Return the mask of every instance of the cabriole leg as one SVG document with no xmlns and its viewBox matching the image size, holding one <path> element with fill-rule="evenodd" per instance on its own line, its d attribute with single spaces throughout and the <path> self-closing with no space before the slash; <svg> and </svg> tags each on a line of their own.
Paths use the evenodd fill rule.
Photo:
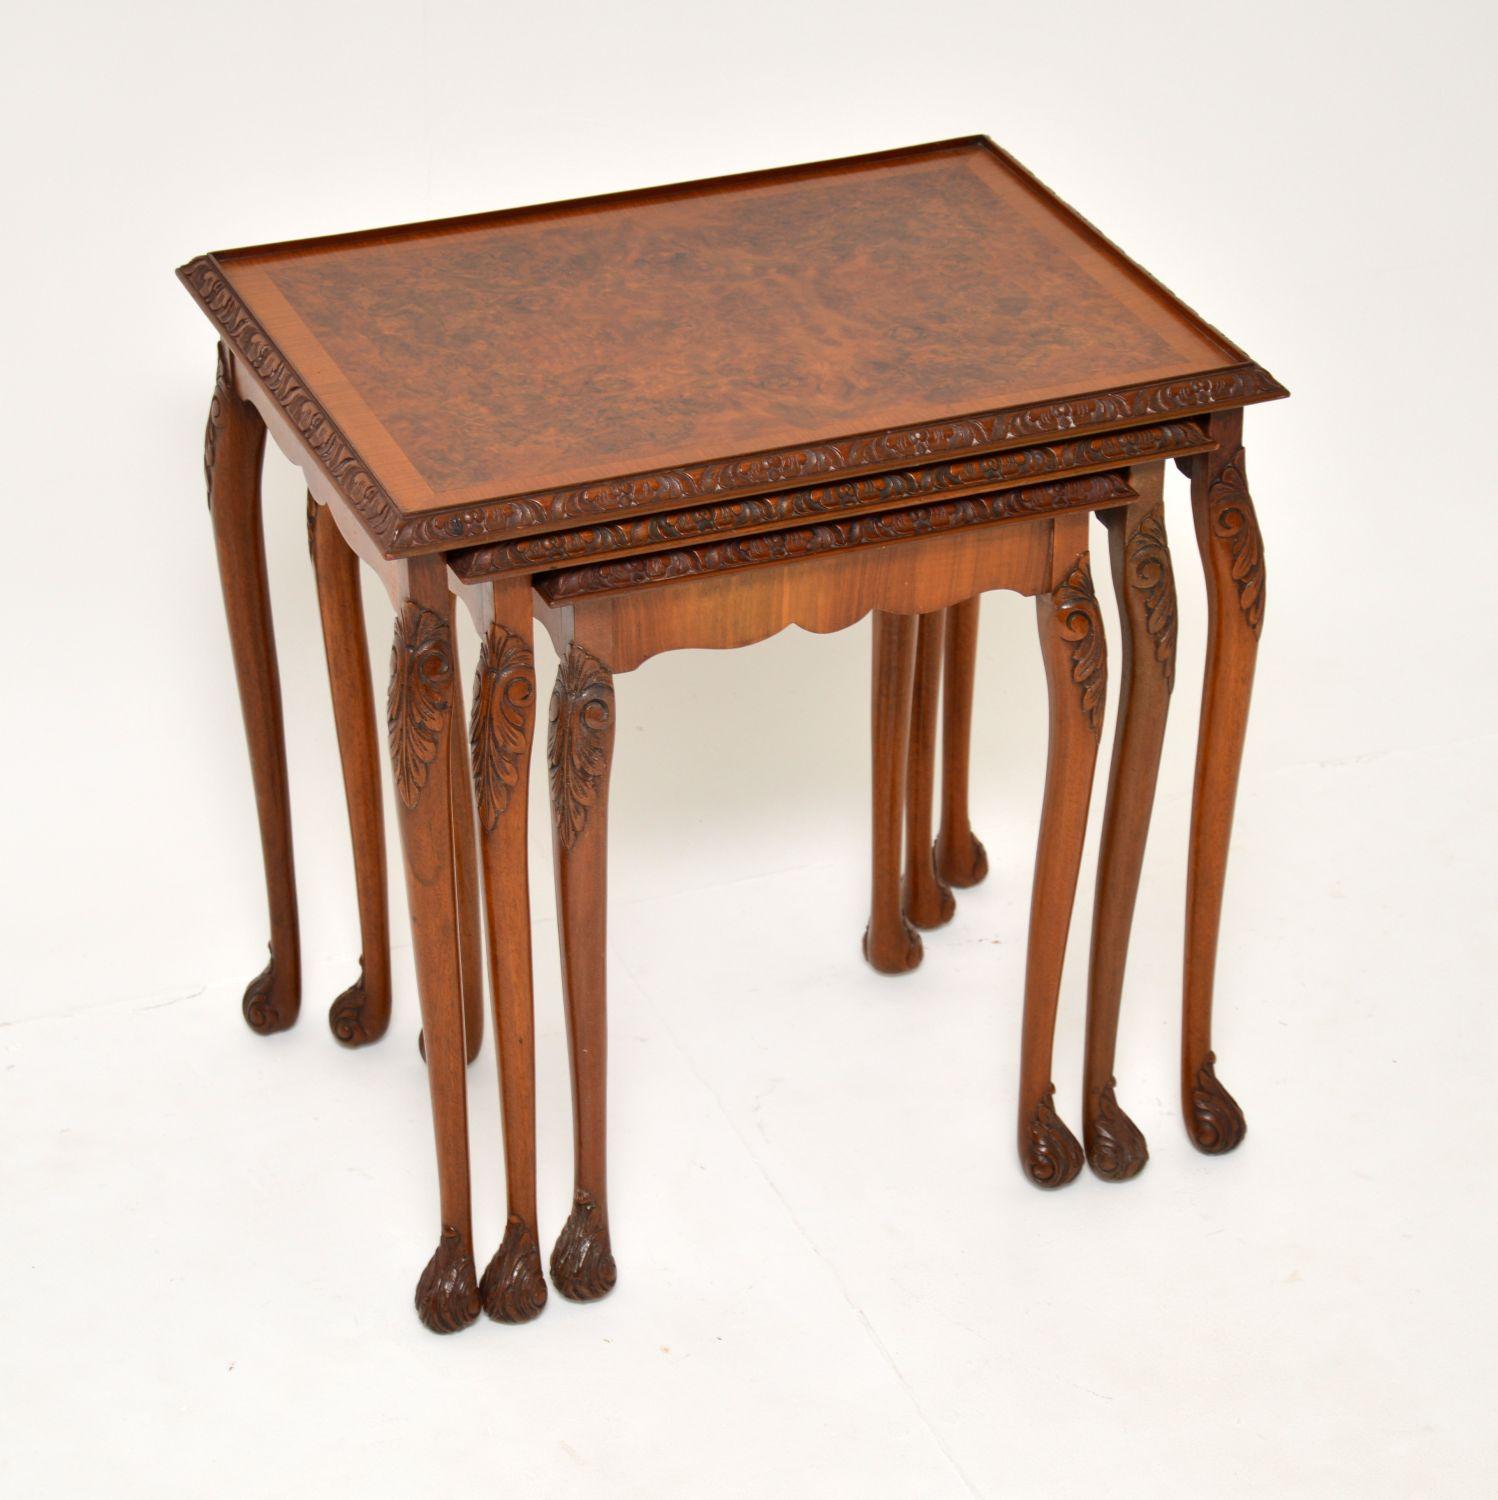
<svg viewBox="0 0 1498 1500">
<path fill-rule="evenodd" d="M 437 1332 L 453 1332 L 476 1320 L 480 1305 L 473 1258 L 466 1116 L 465 1053 L 450 784 L 455 690 L 454 655 L 443 564 L 425 557 L 405 564 L 393 643 L 387 723 L 407 885 L 439 1169 L 441 1230 L 438 1248 L 417 1284 L 416 1308 L 425 1326 Z"/>
<path fill-rule="evenodd" d="M 1059 1188 L 1075 1178 L 1084 1160 L 1081 1147 L 1054 1110 L 1051 1068 L 1055 1024 L 1064 958 L 1084 840 L 1092 780 L 1106 694 L 1106 660 L 1103 632 L 1085 551 L 1050 593 L 1037 597 L 1037 616 L 1049 698 L 1049 745 L 1030 917 L 1025 985 L 1017 1146 L 1022 1167 L 1032 1183 L 1045 1188 Z"/>
<path fill-rule="evenodd" d="M 1129 938 L 1152 810 L 1175 662 L 1176 601 L 1161 498 L 1163 468 L 1155 464 L 1130 476 L 1140 498 L 1128 506 L 1099 513 L 1109 532 L 1111 566 L 1121 625 L 1120 698 L 1099 855 L 1091 947 L 1084 1084 L 1084 1138 L 1089 1165 L 1104 1180 L 1124 1181 L 1138 1174 L 1149 1158 L 1144 1136 L 1116 1102 L 1114 1060 Z"/>
<path fill-rule="evenodd" d="M 1208 631 L 1188 862 L 1182 1045 L 1182 1108 L 1188 1132 L 1197 1148 L 1212 1155 L 1230 1151 L 1242 1142 L 1247 1129 L 1240 1108 L 1216 1077 L 1211 1028 L 1215 969 L 1230 834 L 1265 600 L 1264 549 L 1247 484 L 1241 440 L 1242 412 L 1212 415 L 1208 428 L 1219 449 L 1191 459 L 1191 493 L 1196 532 L 1207 583 Z"/>
<path fill-rule="evenodd" d="M 484 1025 L 483 954 L 475 813 L 466 748 L 461 732 L 450 736 L 452 763 L 450 786 L 461 973 L 467 1061 L 473 1062 L 481 1049 Z M 454 662 L 456 668 L 456 599 L 450 598 L 450 618 L 454 632 Z M 463 724 L 461 695 L 455 687 L 456 724 Z"/>
<path fill-rule="evenodd" d="M 903 973 L 919 965 L 922 955 L 922 941 L 901 910 L 900 869 L 917 617 L 875 610 L 873 614 L 872 753 L 872 869 L 870 918 L 863 941 L 864 956 L 878 972 Z"/>
<path fill-rule="evenodd" d="M 307 496 L 309 536 L 353 849 L 361 944 L 360 977 L 331 1004 L 328 1021 L 336 1039 L 354 1048 L 378 1040 L 387 1030 L 391 1012 L 390 957 L 385 850 L 377 722 L 359 584 L 358 559 L 343 538 L 330 512 Z"/>
<path fill-rule="evenodd" d="M 906 917 L 916 928 L 936 929 L 950 920 L 956 908 L 952 893 L 937 871 L 932 838 L 938 707 L 946 610 L 939 610 L 919 616 L 910 727 L 905 806 L 905 872 L 903 888 L 903 906 Z"/>
<path fill-rule="evenodd" d="M 971 830 L 969 810 L 969 766 L 979 611 L 979 599 L 975 597 L 946 609 L 945 645 L 943 649 L 941 819 L 935 850 L 935 865 L 940 878 L 950 887 L 968 888 L 982 881 L 989 867 L 985 848 Z"/>
<path fill-rule="evenodd" d="M 500 1323 L 522 1323 L 540 1314 L 548 1294 L 540 1260 L 536 1207 L 534 1026 L 527 842 L 528 781 L 536 698 L 529 585 L 526 579 L 517 587 L 498 586 L 491 590 L 475 680 L 469 743 L 483 877 L 491 1001 L 501 1094 L 507 1193 L 507 1221 L 503 1240 L 484 1273 L 479 1289 L 486 1314 Z"/>
<path fill-rule="evenodd" d="M 262 844 L 270 927 L 270 962 L 245 990 L 241 1009 L 249 1026 L 262 1035 L 284 1030 L 296 1021 L 300 999 L 300 949 L 282 708 L 270 606 L 261 518 L 260 474 L 266 427 L 256 411 L 236 395 L 231 354 L 220 344 L 216 382 L 206 429 L 204 461 L 218 564 L 250 760 Z"/>
<path fill-rule="evenodd" d="M 606 1295 L 616 1283 L 616 1266 L 611 1250 L 606 1185 L 606 1067 L 607 1045 L 606 982 L 607 817 L 608 788 L 615 729 L 613 678 L 607 666 L 574 642 L 563 656 L 550 708 L 548 757 L 553 818 L 555 874 L 574 1111 L 574 1200 L 571 1213 L 552 1251 L 549 1274 L 558 1292 L 573 1301 L 591 1301 Z"/>
</svg>

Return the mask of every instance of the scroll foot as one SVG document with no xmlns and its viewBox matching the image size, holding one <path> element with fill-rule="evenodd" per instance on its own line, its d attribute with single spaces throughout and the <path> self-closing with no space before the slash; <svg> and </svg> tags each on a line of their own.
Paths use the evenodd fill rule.
<svg viewBox="0 0 1498 1500">
<path fill-rule="evenodd" d="M 550 1262 L 551 1281 L 559 1293 L 570 1300 L 584 1302 L 598 1300 L 612 1290 L 617 1280 L 616 1264 L 611 1252 L 609 1230 L 591 1194 L 580 1188 L 575 1195 L 574 1207 L 554 1247 Z"/>
<path fill-rule="evenodd" d="M 431 1331 L 444 1334 L 456 1332 L 476 1321 L 480 1311 L 480 1300 L 471 1253 L 457 1229 L 447 1225 L 443 1231 L 438 1247 L 419 1280 L 415 1298 L 416 1311 L 423 1324 Z"/>
<path fill-rule="evenodd" d="M 1049 1190 L 1063 1187 L 1075 1179 L 1082 1167 L 1084 1158 L 1082 1148 L 1072 1133 L 1056 1114 L 1052 1104 L 1054 1088 L 1048 1086 L 1032 1112 L 1021 1148 L 1021 1162 L 1026 1175 L 1036 1186 Z"/>
<path fill-rule="evenodd" d="M 275 955 L 272 948 L 270 960 L 265 968 L 247 987 L 242 1000 L 242 1012 L 245 1020 L 252 1030 L 263 1035 L 267 1035 L 288 1029 L 296 1020 L 299 1008 L 299 996 L 287 993 L 288 988 L 278 980 Z"/>
<path fill-rule="evenodd" d="M 368 996 L 362 962 L 360 976 L 355 983 L 339 995 L 329 1009 L 329 1024 L 334 1037 L 341 1044 L 354 1049 L 379 1040 L 384 1034 L 389 1022 L 388 1005 L 385 1014 L 377 1023 L 368 1016 Z"/>
<path fill-rule="evenodd" d="M 1084 1127 L 1087 1160 L 1093 1172 L 1105 1181 L 1122 1182 L 1137 1176 L 1149 1159 L 1147 1144 L 1141 1131 L 1116 1103 L 1114 1079 L 1100 1091 L 1095 1108 Z"/>
<path fill-rule="evenodd" d="M 510 1215 L 501 1245 L 484 1273 L 480 1285 L 480 1293 L 485 1313 L 496 1322 L 515 1324 L 527 1322 L 539 1315 L 547 1301 L 547 1287 L 535 1238 L 529 1226 L 516 1216 Z"/>
<path fill-rule="evenodd" d="M 1225 1154 L 1240 1146 L 1246 1134 L 1246 1123 L 1240 1107 L 1217 1079 L 1215 1073 L 1215 1054 L 1209 1051 L 1197 1073 L 1191 1094 L 1188 1130 L 1194 1144 L 1202 1153 L 1214 1155 Z"/>
</svg>

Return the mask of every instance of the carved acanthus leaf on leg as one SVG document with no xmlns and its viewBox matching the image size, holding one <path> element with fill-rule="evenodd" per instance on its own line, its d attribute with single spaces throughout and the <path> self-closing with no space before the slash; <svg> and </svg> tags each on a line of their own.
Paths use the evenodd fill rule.
<svg viewBox="0 0 1498 1500">
<path fill-rule="evenodd" d="M 1163 505 L 1155 504 L 1127 539 L 1125 555 L 1125 572 L 1128 583 L 1143 596 L 1145 607 L 1145 627 L 1163 674 L 1167 693 L 1173 690 L 1177 631 L 1177 606 L 1171 557 L 1164 528 Z"/>
<path fill-rule="evenodd" d="M 1093 585 L 1088 556 L 1083 553 L 1061 583 L 1052 591 L 1051 598 L 1059 619 L 1061 637 L 1071 643 L 1071 677 L 1078 687 L 1083 713 L 1090 729 L 1095 735 L 1100 733 L 1106 697 L 1106 653 L 1098 603 Z"/>
<path fill-rule="evenodd" d="M 614 693 L 610 671 L 586 650 L 573 643 L 562 661 L 550 705 L 548 756 L 553 814 L 558 839 L 563 848 L 572 849 L 585 829 L 608 765 L 607 733 L 614 713 Z"/>
<path fill-rule="evenodd" d="M 520 760 L 529 751 L 535 699 L 535 676 L 532 650 L 522 637 L 497 623 L 491 625 L 481 645 L 470 725 L 470 747 L 476 804 L 483 829 L 492 832 L 507 807 L 520 775 Z"/>
<path fill-rule="evenodd" d="M 1208 525 L 1213 539 L 1230 547 L 1231 573 L 1237 591 L 1239 606 L 1255 638 L 1260 634 L 1265 602 L 1265 576 L 1262 538 L 1245 478 L 1243 450 L 1240 446 L 1217 474 L 1208 490 Z"/>
<path fill-rule="evenodd" d="M 387 720 L 390 752 L 397 794 L 407 809 L 414 809 L 425 785 L 450 713 L 453 664 L 450 626 L 445 617 L 408 599 L 397 615 L 392 655 Z"/>
</svg>

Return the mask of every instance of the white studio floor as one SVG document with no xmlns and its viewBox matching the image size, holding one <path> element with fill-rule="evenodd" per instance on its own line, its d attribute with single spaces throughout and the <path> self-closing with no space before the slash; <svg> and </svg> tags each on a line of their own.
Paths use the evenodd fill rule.
<svg viewBox="0 0 1498 1500">
<path fill-rule="evenodd" d="M 6 1206 L 1 1478 L 7 1494 L 686 1496 L 1446 1495 L 1479 1493 L 1494 1474 L 1491 1103 L 1492 1005 L 1469 980 L 1492 962 L 1491 893 L 1464 828 L 1492 811 L 1482 768 L 1459 750 L 1247 769 L 1240 806 L 1218 1026 L 1222 1076 L 1244 1104 L 1251 1133 L 1236 1156 L 1210 1161 L 1191 1150 L 1176 1118 L 1174 1049 L 1181 875 L 1193 703 L 1181 698 L 1141 903 L 1120 1063 L 1120 1094 L 1153 1148 L 1144 1177 L 1120 1188 L 1090 1178 L 1046 1196 L 1021 1179 L 1011 1141 L 1025 913 L 1039 771 L 1034 724 L 1019 737 L 1015 785 L 981 788 L 975 818 L 994 865 L 911 977 L 883 980 L 861 964 L 863 797 L 822 789 L 771 821 L 762 800 L 771 772 L 740 751 L 745 794 L 715 827 L 689 794 L 674 837 L 645 838 L 670 778 L 626 721 L 616 762 L 615 897 L 612 912 L 612 1203 L 620 1286 L 600 1305 L 550 1304 L 534 1325 L 427 1335 L 409 1303 L 436 1228 L 432 1152 L 409 950 L 397 952 L 397 1018 L 384 1044 L 355 1055 L 333 1045 L 321 1013 L 352 973 L 352 953 L 311 958 L 299 1027 L 262 1041 L 239 1022 L 238 992 L 259 961 L 247 936 L 243 974 L 198 991 L 19 1022 L 0 1029 Z M 548 1244 L 564 1216 L 570 1166 L 564 1044 L 544 857 L 537 860 L 541 1211 Z M 478 1238 L 487 1256 L 503 1224 L 492 1042 L 473 1069 Z M 1057 1050 L 1058 1105 L 1076 1124 L 1088 892 L 1083 890 Z M 1408 866 L 1440 871 L 1440 946 L 1430 945 L 1434 909 L 1411 912 Z M 687 656 L 658 695 L 693 679 L 708 702 L 728 695 Z M 795 634 L 769 646 L 802 667 L 817 644 Z M 833 648 L 855 663 L 868 643 L 855 631 Z M 979 748 L 1000 735 L 993 709 L 980 712 Z M 744 728 L 726 701 L 720 749 Z"/>
</svg>

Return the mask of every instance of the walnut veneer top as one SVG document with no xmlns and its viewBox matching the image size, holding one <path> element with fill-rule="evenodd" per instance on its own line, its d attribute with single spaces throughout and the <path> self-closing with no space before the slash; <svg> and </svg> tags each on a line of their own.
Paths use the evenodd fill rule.
<svg viewBox="0 0 1498 1500">
<path fill-rule="evenodd" d="M 434 550 L 713 495 L 756 492 L 792 479 L 850 472 L 1283 395 L 1281 387 L 1126 259 L 987 140 L 978 139 L 698 184 L 202 257 L 179 272 L 251 375 L 277 403 L 389 554 Z"/>
</svg>

